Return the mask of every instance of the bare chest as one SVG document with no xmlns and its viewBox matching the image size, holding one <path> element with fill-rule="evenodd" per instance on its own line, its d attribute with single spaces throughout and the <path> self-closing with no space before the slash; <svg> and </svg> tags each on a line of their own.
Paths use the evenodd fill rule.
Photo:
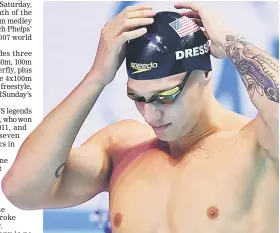
<svg viewBox="0 0 280 233">
<path fill-rule="evenodd" d="M 196 233 L 213 232 L 217 233 L 228 232 L 273 232 L 274 215 L 277 223 L 277 199 L 278 195 L 277 176 L 273 167 L 267 159 L 261 157 L 257 158 L 252 155 L 253 151 L 247 147 L 234 145 L 234 147 L 221 147 L 214 151 L 201 148 L 191 152 L 179 160 L 172 159 L 165 153 L 156 149 L 148 150 L 137 155 L 125 155 L 122 160 L 114 169 L 110 192 L 110 213 L 113 232 L 134 233 Z M 256 220 L 258 224 L 256 231 Z"/>
</svg>

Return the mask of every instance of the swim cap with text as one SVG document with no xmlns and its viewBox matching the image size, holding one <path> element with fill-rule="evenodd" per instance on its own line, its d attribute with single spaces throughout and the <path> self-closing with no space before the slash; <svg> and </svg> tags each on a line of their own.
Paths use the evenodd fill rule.
<svg viewBox="0 0 280 233">
<path fill-rule="evenodd" d="M 210 44 L 205 34 L 195 22 L 187 17 L 175 12 L 160 12 L 155 15 L 153 24 L 146 26 L 147 30 L 146 34 L 138 38 L 129 41 L 126 50 L 126 65 L 128 76 L 131 78 L 141 80 L 146 80 L 162 78 L 187 71 L 198 70 L 211 71 L 211 66 L 210 53 L 209 48 Z"/>
</svg>

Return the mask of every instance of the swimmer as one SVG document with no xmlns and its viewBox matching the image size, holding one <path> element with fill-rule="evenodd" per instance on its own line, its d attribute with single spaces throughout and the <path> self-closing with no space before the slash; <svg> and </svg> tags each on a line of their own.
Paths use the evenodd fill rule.
<svg viewBox="0 0 280 233">
<path fill-rule="evenodd" d="M 2 181 L 2 189 L 9 202 L 21 209 L 28 210 L 71 207 L 86 202 L 102 192 L 109 192 L 111 228 L 113 233 L 204 233 L 208 232 L 223 233 L 278 233 L 278 114 L 279 94 L 278 61 L 230 29 L 210 11 L 202 5 L 192 2 L 175 4 L 176 9 L 187 9 L 183 14 L 171 12 L 154 12 L 152 7 L 142 4 L 128 7 L 104 26 L 93 66 L 77 87 L 54 109 L 43 120 L 26 139 L 21 146 L 14 163 Z M 135 103 L 138 110 L 146 120 L 145 124 L 132 120 L 124 120 L 110 125 L 96 133 L 78 147 L 72 146 L 77 134 L 103 89 L 112 82 L 125 57 L 128 76 L 127 94 Z M 253 120 L 223 108 L 215 98 L 211 86 L 213 76 L 210 55 L 217 59 L 229 59 L 239 73 L 253 105 L 258 109 L 258 114 Z"/>
</svg>

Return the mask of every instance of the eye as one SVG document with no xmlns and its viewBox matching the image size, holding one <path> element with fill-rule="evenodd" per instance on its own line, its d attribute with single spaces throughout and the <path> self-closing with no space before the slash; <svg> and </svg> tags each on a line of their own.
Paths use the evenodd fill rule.
<svg viewBox="0 0 280 233">
<path fill-rule="evenodd" d="M 175 88 L 168 90 L 158 93 L 158 95 L 172 95 L 179 91 L 179 87 L 175 87 Z"/>
<path fill-rule="evenodd" d="M 155 105 L 158 105 L 165 104 L 165 99 L 168 99 L 164 96 L 157 96 L 151 103 Z"/>
</svg>

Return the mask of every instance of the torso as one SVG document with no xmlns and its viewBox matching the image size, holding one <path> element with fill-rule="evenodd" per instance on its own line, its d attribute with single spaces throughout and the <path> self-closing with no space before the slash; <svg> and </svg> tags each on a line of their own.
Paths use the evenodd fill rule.
<svg viewBox="0 0 280 233">
<path fill-rule="evenodd" d="M 134 141 L 132 135 L 127 141 L 123 141 L 123 146 L 113 149 L 111 153 L 114 165 L 110 186 L 110 210 L 111 226 L 114 233 L 221 233 L 274 233 L 278 232 L 278 172 L 276 164 L 269 157 L 259 153 L 253 134 L 249 131 L 229 131 L 218 133 L 205 139 L 195 147 L 179 158 L 174 159 L 169 155 L 164 143 L 151 136 L 146 138 L 138 137 Z"/>
</svg>

